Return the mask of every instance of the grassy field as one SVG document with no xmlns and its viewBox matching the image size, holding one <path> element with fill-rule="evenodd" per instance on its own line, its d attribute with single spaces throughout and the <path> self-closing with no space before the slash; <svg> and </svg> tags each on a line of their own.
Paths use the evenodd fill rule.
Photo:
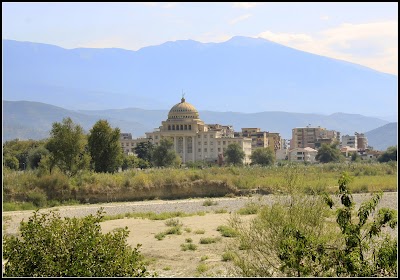
<svg viewBox="0 0 400 280">
<path fill-rule="evenodd" d="M 280 166 L 260 167 L 211 167 L 203 169 L 162 169 L 130 170 L 114 174 L 97 173 L 84 171 L 75 176 L 70 178 L 59 172 L 53 172 L 53 174 L 40 174 L 34 171 L 17 171 L 3 170 L 3 211 L 24 210 L 82 203 L 88 203 L 82 198 L 86 196 L 101 197 L 103 202 L 141 200 L 134 194 L 146 194 L 150 198 L 162 198 L 167 193 L 173 192 L 179 197 L 199 197 L 203 193 L 198 189 L 203 186 L 208 193 L 215 193 L 215 196 L 232 195 L 247 193 L 251 190 L 256 190 L 265 194 L 284 194 L 296 189 L 308 194 L 326 193 L 334 193 L 337 189 L 337 182 L 342 172 L 346 172 L 354 179 L 350 188 L 353 193 L 385 191 L 397 191 L 397 161 L 387 163 L 336 163 L 309 165 L 299 164 L 292 164 Z"/>
</svg>

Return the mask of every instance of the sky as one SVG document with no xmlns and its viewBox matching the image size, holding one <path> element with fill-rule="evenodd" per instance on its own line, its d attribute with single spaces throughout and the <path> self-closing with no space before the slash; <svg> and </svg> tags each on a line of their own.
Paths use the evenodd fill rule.
<svg viewBox="0 0 400 280">
<path fill-rule="evenodd" d="M 328 2 L 324 3 L 298 2 L 271 3 L 267 2 L 142 2 L 111 2 L 107 3 L 65 2 L 46 3 L 42 2 L 2 2 L 2 39 L 51 44 L 68 49 L 79 48 L 120 48 L 130 50 L 137 50 L 144 47 L 163 44 L 168 41 L 185 40 L 190 39 L 204 43 L 213 42 L 224 42 L 235 36 L 242 36 L 267 39 L 295 49 L 359 64 L 389 74 L 398 75 L 398 2 Z"/>
</svg>

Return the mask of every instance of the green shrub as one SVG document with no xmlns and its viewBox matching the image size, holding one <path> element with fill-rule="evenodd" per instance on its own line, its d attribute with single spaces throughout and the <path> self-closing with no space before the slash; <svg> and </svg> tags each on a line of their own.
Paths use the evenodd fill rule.
<svg viewBox="0 0 400 280">
<path fill-rule="evenodd" d="M 218 209 L 213 212 L 216 214 L 223 214 L 229 212 L 224 208 L 220 208 L 222 209 Z"/>
<path fill-rule="evenodd" d="M 211 199 L 207 199 L 203 202 L 203 206 L 208 206 L 217 205 L 218 203 L 218 202 Z"/>
<path fill-rule="evenodd" d="M 7 235 L 3 237 L 3 259 L 7 261 L 4 266 L 4 276 L 9 277 L 124 277 L 137 277 L 149 275 L 142 261 L 143 258 L 139 251 L 140 245 L 133 249 L 125 243 L 130 231 L 120 228 L 106 234 L 101 233 L 102 208 L 96 216 L 90 215 L 82 219 L 74 218 L 67 218 L 61 219 L 59 214 L 53 211 L 41 214 L 36 210 L 27 222 L 22 222 L 20 227 L 21 237 Z"/>
<path fill-rule="evenodd" d="M 207 271 L 208 269 L 209 271 L 209 267 L 204 263 L 201 263 L 201 265 L 200 263 L 196 269 L 198 273 L 203 273 Z"/>
<path fill-rule="evenodd" d="M 224 252 L 222 255 L 222 261 L 226 262 L 228 261 L 232 261 L 234 258 L 234 253 L 230 251 L 226 251 L 228 252 Z"/>
<path fill-rule="evenodd" d="M 36 190 L 29 192 L 27 195 L 27 200 L 28 202 L 32 202 L 35 206 L 41 208 L 46 206 L 47 202 L 47 197 L 45 193 L 41 190 Z"/>
<path fill-rule="evenodd" d="M 194 233 L 197 234 L 204 234 L 205 232 L 205 230 L 203 229 L 197 229 L 199 230 L 195 230 Z"/>
<path fill-rule="evenodd" d="M 204 261 L 208 259 L 209 259 L 209 257 L 205 255 L 206 256 L 202 256 L 200 260 L 200 261 Z"/>
<path fill-rule="evenodd" d="M 241 215 L 248 215 L 255 214 L 259 211 L 260 207 L 261 206 L 253 202 L 250 202 L 246 204 L 245 207 L 241 208 L 242 209 L 237 210 L 237 213 Z"/>
<path fill-rule="evenodd" d="M 172 227 L 166 230 L 165 233 L 165 234 L 170 235 L 174 234 L 179 235 L 183 234 L 182 233 L 181 228 L 181 226 L 176 226 Z"/>
<path fill-rule="evenodd" d="M 165 232 L 162 232 L 155 234 L 155 238 L 159 240 L 161 240 L 165 238 L 166 234 Z"/>
<path fill-rule="evenodd" d="M 221 240 L 221 238 L 219 237 L 214 238 L 212 237 L 204 237 L 206 238 L 201 238 L 200 240 L 200 244 L 208 244 L 215 243 Z"/>
<path fill-rule="evenodd" d="M 185 251 L 189 250 L 194 251 L 197 249 L 197 245 L 196 245 L 192 243 L 188 243 L 184 244 L 179 245 L 181 246 L 181 250 Z"/>
<path fill-rule="evenodd" d="M 221 225 L 222 226 L 218 226 L 217 231 L 219 231 L 220 232 L 222 236 L 227 237 L 234 237 L 238 236 L 238 231 L 229 226 Z"/>
<path fill-rule="evenodd" d="M 179 219 L 173 219 L 173 218 L 168 220 L 164 223 L 168 226 L 175 227 L 182 226 L 182 224 Z"/>
</svg>

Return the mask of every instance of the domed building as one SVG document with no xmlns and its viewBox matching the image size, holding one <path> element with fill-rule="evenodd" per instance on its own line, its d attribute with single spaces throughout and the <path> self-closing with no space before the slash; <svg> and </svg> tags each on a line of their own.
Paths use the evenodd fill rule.
<svg viewBox="0 0 400 280">
<path fill-rule="evenodd" d="M 236 143 L 240 145 L 245 153 L 244 163 L 250 163 L 250 159 L 252 144 L 251 138 L 243 137 L 234 137 L 234 132 L 232 126 L 227 126 L 216 124 L 205 124 L 200 118 L 199 113 L 196 108 L 182 97 L 181 102 L 173 106 L 169 111 L 167 120 L 163 121 L 161 126 L 156 131 L 146 133 L 146 139 L 137 139 L 135 142 L 147 140 L 157 146 L 162 138 L 170 138 L 174 144 L 175 150 L 180 156 L 183 163 L 199 161 L 204 161 L 216 163 L 218 159 L 223 157 L 223 151 L 229 144 Z"/>
</svg>

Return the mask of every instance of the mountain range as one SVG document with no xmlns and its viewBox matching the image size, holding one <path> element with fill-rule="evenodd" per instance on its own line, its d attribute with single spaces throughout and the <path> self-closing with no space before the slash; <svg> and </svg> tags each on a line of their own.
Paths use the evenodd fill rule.
<svg viewBox="0 0 400 280">
<path fill-rule="evenodd" d="M 347 114 L 359 114 L 397 122 L 397 76 L 376 71 L 360 65 L 296 50 L 264 39 L 237 36 L 225 42 L 219 43 L 202 43 L 191 40 L 181 40 L 148 47 L 133 51 L 115 48 L 103 49 L 84 48 L 68 49 L 46 44 L 8 40 L 3 40 L 3 100 L 12 101 L 32 101 L 45 103 L 71 110 L 106 110 L 111 108 L 123 110 L 132 110 L 127 108 L 140 108 L 161 114 L 179 101 L 181 94 L 185 93 L 186 99 L 200 111 L 205 121 L 217 116 L 222 118 L 227 114 L 244 125 L 247 114 L 257 113 L 260 118 L 268 118 L 278 112 L 293 112 L 318 116 L 325 115 L 329 117 L 338 112 L 347 113 L 340 115 L 346 123 Z M 278 124 L 263 124 L 266 129 L 277 130 Z M 363 127 L 351 129 L 363 131 L 379 127 L 371 124 L 371 127 Z M 310 120 L 312 125 L 326 120 Z M 230 119 L 227 123 L 237 122 Z"/>
<path fill-rule="evenodd" d="M 47 138 L 54 122 L 61 122 L 63 118 L 70 117 L 76 123 L 82 126 L 87 133 L 99 119 L 106 119 L 112 127 L 118 127 L 123 132 L 132 133 L 134 138 L 144 136 L 145 132 L 150 132 L 159 127 L 162 121 L 167 120 L 169 110 L 148 110 L 136 108 L 97 110 L 70 110 L 45 103 L 26 101 L 9 101 L 3 100 L 3 142 L 17 138 L 24 139 L 33 139 L 37 140 Z M 290 139 L 292 129 L 296 127 L 315 126 L 320 126 L 330 130 L 340 131 L 342 135 L 354 135 L 354 132 L 365 133 L 368 139 L 368 143 L 376 149 L 385 150 L 389 146 L 397 145 L 397 123 L 392 123 L 376 118 L 355 114 L 336 113 L 329 115 L 297 113 L 277 112 L 245 113 L 223 112 L 203 111 L 199 110 L 200 118 L 207 124 L 213 124 L 232 125 L 235 131 L 239 131 L 245 127 L 259 127 L 262 131 L 277 132 L 285 139 Z"/>
</svg>

